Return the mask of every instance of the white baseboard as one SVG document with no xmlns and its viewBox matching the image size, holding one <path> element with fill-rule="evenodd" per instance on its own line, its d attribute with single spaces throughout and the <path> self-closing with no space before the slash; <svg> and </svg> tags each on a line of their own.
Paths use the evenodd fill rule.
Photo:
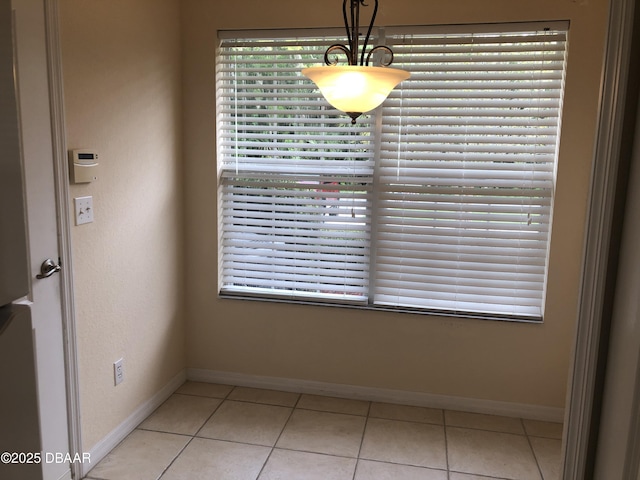
<svg viewBox="0 0 640 480">
<path fill-rule="evenodd" d="M 86 476 L 89 472 L 95 466 L 145 419 L 177 390 L 187 379 L 186 369 L 182 371 L 172 378 L 162 389 L 141 405 L 128 417 L 119 425 L 95 445 L 91 448 L 90 452 L 91 464 L 81 464 L 80 478 Z"/>
<path fill-rule="evenodd" d="M 564 409 L 552 407 L 441 395 L 381 388 L 329 383 L 315 381 L 243 374 L 190 368 L 182 371 L 173 378 L 159 391 L 135 410 L 131 415 L 90 449 L 91 464 L 82 464 L 79 473 L 82 478 L 173 393 L 187 379 L 194 381 L 279 390 L 292 392 L 331 396 L 381 402 L 392 403 L 506 416 L 545 421 L 562 422 L 564 418 Z"/>
<path fill-rule="evenodd" d="M 541 421 L 562 422 L 564 418 L 564 409 L 560 408 L 489 400 L 431 394 L 426 393 L 371 387 L 337 384 L 314 381 L 251 375 L 237 373 L 188 368 L 187 373 L 187 379 L 194 381 L 279 390 L 292 392 L 322 395 L 364 400 L 426 407 L 514 417 Z"/>
</svg>

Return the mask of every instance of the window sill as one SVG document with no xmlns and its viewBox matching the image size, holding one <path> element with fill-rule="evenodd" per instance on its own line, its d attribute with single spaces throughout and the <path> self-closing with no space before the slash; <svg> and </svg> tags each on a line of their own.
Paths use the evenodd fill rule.
<svg viewBox="0 0 640 480">
<path fill-rule="evenodd" d="M 318 306 L 324 307 L 353 309 L 380 312 L 422 315 L 426 316 L 446 318 L 469 319 L 515 323 L 542 324 L 544 323 L 543 317 L 523 316 L 513 315 L 485 314 L 474 312 L 452 311 L 429 309 L 423 309 L 404 307 L 394 307 L 367 305 L 359 303 L 338 303 L 327 301 L 318 301 L 276 297 L 254 296 L 244 294 L 237 294 L 226 292 L 218 294 L 218 298 L 224 300 L 229 300 L 252 301 L 284 304 Z"/>
</svg>

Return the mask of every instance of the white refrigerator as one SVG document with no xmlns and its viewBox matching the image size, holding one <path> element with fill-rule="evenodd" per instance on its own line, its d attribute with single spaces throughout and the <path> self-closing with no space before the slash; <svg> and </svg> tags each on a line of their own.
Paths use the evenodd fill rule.
<svg viewBox="0 0 640 480">
<path fill-rule="evenodd" d="M 29 291 L 29 275 L 26 224 L 26 212 L 19 126 L 14 73 L 14 43 L 11 0 L 0 0 L 0 457 L 0 479 L 23 480 L 42 480 L 42 467 L 33 461 L 36 457 L 29 463 L 27 456 L 39 453 L 41 448 L 36 379 L 35 357 L 32 322 L 28 304 L 15 303 L 27 295 Z"/>
</svg>

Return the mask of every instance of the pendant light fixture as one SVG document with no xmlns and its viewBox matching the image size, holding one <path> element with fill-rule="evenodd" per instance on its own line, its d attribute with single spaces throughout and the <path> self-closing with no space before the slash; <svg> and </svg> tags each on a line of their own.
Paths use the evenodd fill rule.
<svg viewBox="0 0 640 480">
<path fill-rule="evenodd" d="M 393 60 L 393 52 L 389 47 L 381 45 L 374 47 L 367 53 L 366 51 L 378 8 L 378 0 L 375 0 L 374 8 L 369 27 L 360 52 L 359 22 L 360 18 L 360 5 L 367 6 L 364 0 L 343 0 L 343 17 L 349 45 L 337 44 L 332 45 L 325 51 L 324 60 L 326 66 L 305 68 L 302 73 L 314 82 L 328 102 L 337 109 L 344 112 L 351 117 L 353 125 L 359 116 L 378 107 L 398 84 L 411 76 L 406 71 L 389 67 Z M 348 66 L 337 66 L 337 59 L 331 60 L 329 55 L 335 52 L 345 53 L 348 60 Z M 369 66 L 372 54 L 380 52 L 380 66 Z M 350 2 L 350 23 L 347 14 L 347 2 Z"/>
</svg>

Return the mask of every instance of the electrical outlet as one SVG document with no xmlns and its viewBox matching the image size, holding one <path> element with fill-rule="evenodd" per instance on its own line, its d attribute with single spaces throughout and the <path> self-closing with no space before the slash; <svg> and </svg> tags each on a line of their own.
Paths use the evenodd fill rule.
<svg viewBox="0 0 640 480">
<path fill-rule="evenodd" d="M 75 213 L 76 225 L 80 225 L 93 222 L 94 218 L 92 196 L 87 196 L 83 197 L 78 197 L 74 198 L 75 208 Z"/>
<path fill-rule="evenodd" d="M 114 385 L 117 385 L 121 383 L 124 379 L 124 369 L 123 360 L 122 358 L 113 363 L 114 371 Z"/>
</svg>

